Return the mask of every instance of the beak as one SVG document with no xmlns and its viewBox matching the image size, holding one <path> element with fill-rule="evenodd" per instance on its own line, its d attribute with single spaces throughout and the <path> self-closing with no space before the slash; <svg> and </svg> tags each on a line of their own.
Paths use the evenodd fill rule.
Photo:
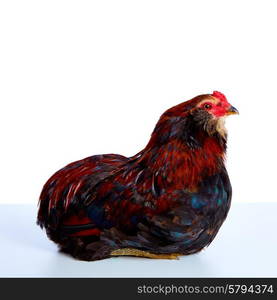
<svg viewBox="0 0 277 300">
<path fill-rule="evenodd" d="M 230 107 L 229 109 L 228 109 L 226 114 L 229 115 L 235 114 L 239 114 L 239 112 L 235 107 L 231 106 Z"/>
</svg>

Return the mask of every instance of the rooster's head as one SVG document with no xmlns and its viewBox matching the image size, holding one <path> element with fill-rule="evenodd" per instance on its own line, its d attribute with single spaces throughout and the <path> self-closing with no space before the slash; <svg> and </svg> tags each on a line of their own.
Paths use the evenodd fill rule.
<svg viewBox="0 0 277 300">
<path fill-rule="evenodd" d="M 188 145 L 190 140 L 195 141 L 203 136 L 204 133 L 210 136 L 215 135 L 225 140 L 226 140 L 227 134 L 224 123 L 225 123 L 225 117 L 232 114 L 238 114 L 238 110 L 230 104 L 224 94 L 217 91 L 215 91 L 211 94 L 206 94 L 197 96 L 190 100 L 177 105 L 167 110 L 161 117 L 153 133 L 151 143 L 163 143 L 175 138 L 184 140 Z"/>
</svg>

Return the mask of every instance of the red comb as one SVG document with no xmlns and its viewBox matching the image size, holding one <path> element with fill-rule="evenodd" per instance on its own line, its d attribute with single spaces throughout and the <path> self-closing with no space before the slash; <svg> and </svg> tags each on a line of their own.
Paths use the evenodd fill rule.
<svg viewBox="0 0 277 300">
<path fill-rule="evenodd" d="M 222 93 L 217 91 L 214 91 L 212 95 L 213 96 L 219 99 L 224 102 L 227 101 L 227 100 L 226 96 Z"/>
</svg>

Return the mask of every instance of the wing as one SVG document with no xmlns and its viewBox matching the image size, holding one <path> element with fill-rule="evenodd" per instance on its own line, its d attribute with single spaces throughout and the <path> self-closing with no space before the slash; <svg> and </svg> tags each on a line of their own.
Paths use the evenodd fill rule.
<svg viewBox="0 0 277 300">
<path fill-rule="evenodd" d="M 122 168 L 115 173 L 105 178 L 96 185 L 93 185 L 83 193 L 83 200 L 88 218 L 92 221 L 95 227 L 101 230 L 109 229 L 113 227 L 117 228 L 127 234 L 135 234 L 137 230 L 137 225 L 149 217 L 157 215 L 167 211 L 174 206 L 174 195 L 168 194 L 164 186 L 166 184 L 163 178 L 161 178 L 157 172 L 153 173 L 152 169 L 138 163 L 136 158 L 129 160 Z"/>
</svg>

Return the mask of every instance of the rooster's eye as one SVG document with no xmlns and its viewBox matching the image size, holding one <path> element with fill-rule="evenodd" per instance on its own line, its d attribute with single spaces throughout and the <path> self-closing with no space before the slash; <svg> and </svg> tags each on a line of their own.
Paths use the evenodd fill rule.
<svg viewBox="0 0 277 300">
<path fill-rule="evenodd" d="M 206 109 L 211 109 L 212 107 L 212 105 L 207 103 L 202 106 Z"/>
</svg>

